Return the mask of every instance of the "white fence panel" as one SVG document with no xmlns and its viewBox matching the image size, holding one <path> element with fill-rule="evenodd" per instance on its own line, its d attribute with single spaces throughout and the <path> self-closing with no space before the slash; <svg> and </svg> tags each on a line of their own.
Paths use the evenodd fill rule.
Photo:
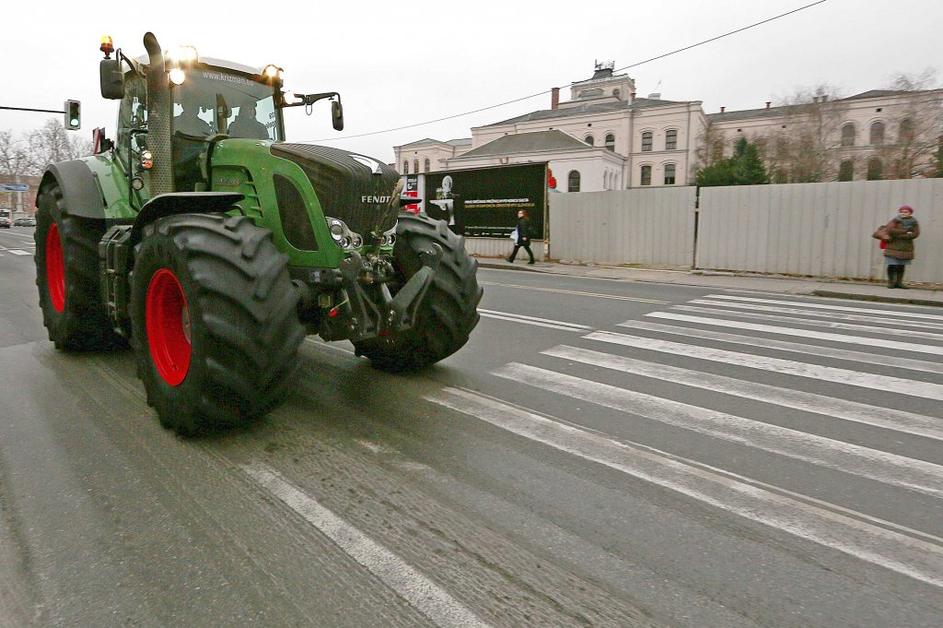
<svg viewBox="0 0 943 628">
<path fill-rule="evenodd" d="M 701 188 L 696 268 L 843 278 L 881 278 L 883 274 L 883 256 L 871 234 L 878 225 L 885 224 L 902 204 L 911 204 L 921 227 L 921 236 L 916 242 L 916 260 L 906 274 L 909 281 L 943 283 L 943 179 L 905 180 L 718 187 Z"/>
<path fill-rule="evenodd" d="M 581 193 L 551 194 L 550 199 L 550 237 L 549 254 L 551 258 L 570 261 L 609 264 L 636 264 L 650 266 L 690 268 L 693 260 L 694 242 L 694 208 L 696 187 L 674 187 L 670 188 L 644 189 Z"/>
<path fill-rule="evenodd" d="M 508 237 L 500 238 L 466 237 L 465 242 L 465 250 L 474 257 L 489 258 L 508 257 L 513 249 L 513 241 Z M 544 257 L 544 240 L 531 240 L 531 249 L 536 260 L 543 261 Z M 518 253 L 517 260 L 527 261 L 528 257 L 525 249 L 521 248 Z"/>
</svg>

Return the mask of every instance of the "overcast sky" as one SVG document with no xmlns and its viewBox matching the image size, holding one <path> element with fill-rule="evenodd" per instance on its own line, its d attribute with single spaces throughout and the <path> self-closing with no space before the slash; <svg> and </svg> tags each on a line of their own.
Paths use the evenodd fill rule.
<svg viewBox="0 0 943 628">
<path fill-rule="evenodd" d="M 289 140 L 317 140 L 392 162 L 393 146 L 430 136 L 441 140 L 470 136 L 470 128 L 549 107 L 549 95 L 442 123 L 361 138 L 347 136 L 420 122 L 483 107 L 589 78 L 595 60 L 613 60 L 619 68 L 807 4 L 813 0 L 676 0 L 672 2 L 519 0 L 460 2 L 155 2 L 33 2 L 6 2 L 0 44 L 0 105 L 56 109 L 69 97 L 83 102 L 83 134 L 100 125 L 113 137 L 117 103 L 101 100 L 98 87 L 99 37 L 107 32 L 132 57 L 143 53 L 142 36 L 151 29 L 165 48 L 192 43 L 201 54 L 259 66 L 272 62 L 286 69 L 286 86 L 298 92 L 340 91 L 345 108 L 346 130 L 340 134 L 331 129 L 329 106 L 320 102 L 310 118 L 300 108 L 286 111 Z M 762 107 L 767 100 L 777 101 L 801 88 L 828 82 L 845 95 L 886 86 L 895 72 L 918 73 L 932 66 L 943 72 L 943 0 L 828 0 L 823 4 L 716 42 L 629 70 L 640 96 L 656 91 L 669 100 L 701 100 L 706 112 Z M 20 133 L 42 125 L 49 115 L 0 111 L 0 128 Z M 159 7 L 160 13 L 140 10 L 141 5 Z"/>
</svg>

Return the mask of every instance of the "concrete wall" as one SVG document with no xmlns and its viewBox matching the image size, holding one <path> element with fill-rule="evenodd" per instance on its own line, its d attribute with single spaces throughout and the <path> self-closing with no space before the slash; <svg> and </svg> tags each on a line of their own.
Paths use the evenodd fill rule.
<svg viewBox="0 0 943 628">
<path fill-rule="evenodd" d="M 476 238 L 470 237 L 465 240 L 466 251 L 472 256 L 484 258 L 508 258 L 513 248 L 513 243 L 510 238 Z M 545 260 L 545 253 L 544 240 L 531 240 L 531 249 L 536 260 L 541 261 Z M 528 261 L 527 253 L 522 247 L 517 254 L 516 262 Z"/>
<path fill-rule="evenodd" d="M 617 264 L 636 264 L 650 266 L 690 268 L 693 257 L 695 187 L 678 187 L 657 189 L 637 189 L 616 191 L 550 195 L 550 237 L 549 256 L 554 259 L 582 262 Z"/>
<path fill-rule="evenodd" d="M 876 241 L 870 237 L 876 227 L 887 222 L 902 204 L 911 204 L 921 227 L 921 236 L 916 242 L 916 260 L 907 273 L 908 280 L 943 283 L 943 179 L 907 180 L 719 187 L 701 188 L 696 266 L 702 268 L 845 278 L 880 278 L 883 274 L 883 257 Z M 551 233 L 559 233 L 554 224 L 551 210 Z"/>
</svg>

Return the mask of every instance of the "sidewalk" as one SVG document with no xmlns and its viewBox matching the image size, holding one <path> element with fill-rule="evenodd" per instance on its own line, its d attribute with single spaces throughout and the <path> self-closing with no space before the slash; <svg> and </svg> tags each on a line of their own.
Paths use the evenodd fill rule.
<svg viewBox="0 0 943 628">
<path fill-rule="evenodd" d="M 847 281 L 800 278 L 777 275 L 708 271 L 668 270 L 614 266 L 567 264 L 551 262 L 540 262 L 530 265 L 520 260 L 512 264 L 498 258 L 479 258 L 479 267 L 486 268 L 525 271 L 581 277 L 695 286 L 716 289 L 739 289 L 799 295 L 806 295 L 903 304 L 927 305 L 943 307 L 943 289 L 912 288 L 907 290 L 889 289 L 883 284 L 858 281 Z"/>
</svg>

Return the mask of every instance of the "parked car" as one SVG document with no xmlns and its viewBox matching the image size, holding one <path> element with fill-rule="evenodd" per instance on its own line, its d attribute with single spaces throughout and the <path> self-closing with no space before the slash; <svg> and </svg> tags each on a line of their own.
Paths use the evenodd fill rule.
<svg viewBox="0 0 943 628">
<path fill-rule="evenodd" d="M 0 217 L 0 228 L 10 228 L 12 224 L 10 219 L 6 217 Z"/>
<path fill-rule="evenodd" d="M 23 218 L 18 218 L 13 221 L 13 226 L 24 226 L 26 227 L 35 226 L 35 220 L 30 217 L 21 217 Z"/>
</svg>

